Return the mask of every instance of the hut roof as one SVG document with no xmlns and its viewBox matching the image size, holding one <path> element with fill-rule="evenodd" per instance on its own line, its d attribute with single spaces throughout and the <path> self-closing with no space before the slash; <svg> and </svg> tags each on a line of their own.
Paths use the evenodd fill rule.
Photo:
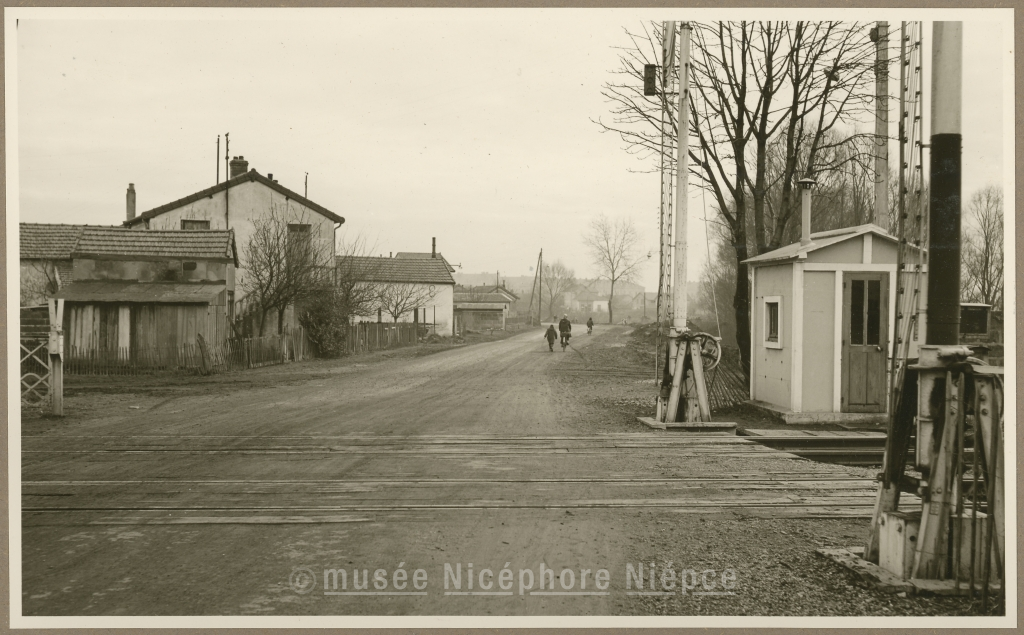
<svg viewBox="0 0 1024 635">
<path fill-rule="evenodd" d="M 798 242 L 747 259 L 743 262 L 749 264 L 762 264 L 768 262 L 780 262 L 807 258 L 808 253 L 848 240 L 867 234 L 873 235 L 896 244 L 898 239 L 891 235 L 877 225 L 869 223 L 863 225 L 833 230 L 811 233 L 811 243 L 805 245 Z"/>
</svg>

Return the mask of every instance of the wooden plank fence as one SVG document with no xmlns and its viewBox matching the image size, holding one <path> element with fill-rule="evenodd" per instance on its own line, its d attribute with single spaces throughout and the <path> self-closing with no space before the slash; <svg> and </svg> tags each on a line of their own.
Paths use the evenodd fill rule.
<svg viewBox="0 0 1024 635">
<path fill-rule="evenodd" d="M 65 373 L 77 375 L 135 375 L 165 372 L 184 374 L 203 374 L 211 372 L 239 370 L 304 360 L 312 357 L 312 349 L 303 328 L 296 328 L 284 333 L 256 338 L 233 338 L 217 344 L 196 342 L 177 346 L 134 348 L 103 349 L 93 344 L 69 347 L 65 351 Z"/>
<path fill-rule="evenodd" d="M 349 354 L 359 353 L 387 349 L 416 344 L 418 340 L 417 329 L 418 325 L 414 323 L 363 322 L 350 325 L 346 342 Z"/>
<path fill-rule="evenodd" d="M 724 347 L 720 364 L 714 369 L 705 373 L 706 383 L 712 410 L 739 404 L 749 399 L 749 382 L 744 376 L 741 368 L 738 348 Z"/>
</svg>

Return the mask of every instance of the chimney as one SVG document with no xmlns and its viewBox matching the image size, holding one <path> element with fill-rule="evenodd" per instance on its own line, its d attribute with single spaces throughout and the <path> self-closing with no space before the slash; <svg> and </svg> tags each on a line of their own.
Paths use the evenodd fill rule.
<svg viewBox="0 0 1024 635">
<path fill-rule="evenodd" d="M 811 189 L 817 182 L 811 178 L 805 178 L 798 181 L 801 189 L 802 199 L 801 239 L 801 245 L 807 245 L 811 243 Z"/>
<path fill-rule="evenodd" d="M 274 181 L 272 173 L 268 173 L 267 176 L 268 180 Z"/>
<path fill-rule="evenodd" d="M 431 256 L 432 258 L 436 258 L 436 237 L 435 237 L 433 238 L 432 239 L 432 251 Z"/>
<path fill-rule="evenodd" d="M 234 178 L 248 172 L 248 162 L 244 160 L 244 156 L 235 156 L 230 162 L 230 178 Z"/>
<path fill-rule="evenodd" d="M 126 196 L 126 212 L 127 220 L 131 220 L 135 218 L 136 214 L 136 192 L 134 188 L 134 184 L 130 182 Z"/>
</svg>

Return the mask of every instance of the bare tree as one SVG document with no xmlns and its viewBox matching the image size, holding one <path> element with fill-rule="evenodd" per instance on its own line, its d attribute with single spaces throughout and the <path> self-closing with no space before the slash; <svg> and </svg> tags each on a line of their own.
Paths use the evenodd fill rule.
<svg viewBox="0 0 1024 635">
<path fill-rule="evenodd" d="M 749 373 L 749 304 L 748 269 L 743 260 L 778 247 L 799 207 L 796 180 L 838 168 L 851 159 L 867 159 L 852 152 L 837 154 L 829 151 L 863 135 L 831 135 L 840 126 L 851 126 L 859 115 L 868 115 L 873 99 L 874 50 L 866 24 L 834 22 L 721 22 L 706 24 L 692 23 L 691 97 L 687 121 L 692 142 L 689 150 L 690 170 L 697 184 L 714 196 L 714 204 L 729 232 L 737 263 L 733 303 L 744 372 Z M 673 96 L 662 85 L 654 98 L 643 95 L 643 65 L 660 62 L 661 23 L 652 23 L 640 34 L 626 33 L 633 43 L 620 54 L 619 82 L 606 83 L 602 92 L 611 105 L 612 123 L 598 122 L 605 131 L 615 133 L 625 142 L 627 151 L 646 161 L 665 162 L 674 169 L 672 145 L 662 145 L 660 122 L 664 110 L 676 139 L 679 119 Z M 769 147 L 775 143 L 782 144 L 783 159 L 775 176 L 769 172 Z M 773 179 L 779 185 L 779 197 L 771 216 L 768 208 Z M 752 215 L 753 236 L 749 234 L 748 215 Z"/>
<path fill-rule="evenodd" d="M 287 308 L 329 286 L 333 277 L 331 240 L 324 240 L 315 228 L 301 217 L 295 220 L 286 219 L 276 208 L 272 208 L 268 213 L 254 220 L 254 230 L 243 250 L 245 274 L 243 287 L 251 316 L 257 319 L 259 336 L 264 336 L 267 316 L 276 312 L 279 333 L 283 331 L 285 313 Z"/>
<path fill-rule="evenodd" d="M 551 316 L 555 314 L 555 302 L 566 293 L 576 288 L 576 278 L 573 270 L 559 260 L 543 266 L 542 284 L 543 288 L 541 296 L 542 298 L 546 295 Z"/>
<path fill-rule="evenodd" d="M 377 287 L 376 302 L 381 309 L 392 317 L 393 321 L 397 323 L 400 317 L 427 304 L 431 297 L 429 289 L 421 285 L 408 283 L 382 283 Z"/>
<path fill-rule="evenodd" d="M 642 266 L 646 260 L 646 255 L 641 248 L 640 237 L 630 218 L 619 218 L 613 221 L 603 215 L 592 222 L 590 231 L 582 237 L 600 277 L 609 280 L 610 287 L 608 307 L 610 324 L 614 322 L 613 308 L 615 285 L 618 281 L 633 281 L 640 272 Z"/>
<path fill-rule="evenodd" d="M 990 185 L 974 192 L 967 206 L 967 214 L 970 224 L 965 223 L 963 242 L 961 275 L 962 285 L 961 295 L 965 301 L 987 303 L 997 310 L 1002 308 L 1004 292 L 1004 220 L 1003 193 L 998 187 Z"/>
<path fill-rule="evenodd" d="M 365 236 L 357 235 L 350 239 L 339 241 L 335 266 L 335 288 L 339 296 L 339 303 L 346 316 L 368 316 L 377 309 L 381 283 L 377 281 L 382 259 L 369 256 L 375 251 L 374 245 L 370 245 Z"/>
<path fill-rule="evenodd" d="M 28 268 L 30 273 L 21 276 L 20 299 L 21 306 L 34 305 L 45 301 L 53 296 L 61 288 L 60 280 L 56 264 L 52 261 L 44 260 L 21 261 Z"/>
</svg>

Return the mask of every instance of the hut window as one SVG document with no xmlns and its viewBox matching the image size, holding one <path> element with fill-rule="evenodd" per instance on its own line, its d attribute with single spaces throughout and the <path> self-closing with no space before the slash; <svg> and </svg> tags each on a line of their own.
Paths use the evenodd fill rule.
<svg viewBox="0 0 1024 635">
<path fill-rule="evenodd" d="M 181 230 L 210 230 L 210 220 L 197 220 L 181 219 Z"/>
<path fill-rule="evenodd" d="M 182 267 L 184 271 L 192 271 L 196 270 L 197 266 L 197 262 L 184 261 Z"/>
<path fill-rule="evenodd" d="M 764 345 L 769 348 L 782 349 L 781 330 L 782 310 L 781 306 L 782 302 L 781 296 L 765 296 L 764 301 Z"/>
</svg>

